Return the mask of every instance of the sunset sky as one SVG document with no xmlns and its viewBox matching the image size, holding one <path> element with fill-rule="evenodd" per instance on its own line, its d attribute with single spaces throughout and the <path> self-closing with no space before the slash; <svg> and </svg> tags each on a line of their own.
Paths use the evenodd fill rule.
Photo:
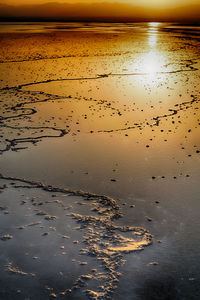
<svg viewBox="0 0 200 300">
<path fill-rule="evenodd" d="M 141 6 L 151 6 L 168 7 L 166 8 L 173 7 L 196 4 L 200 4 L 200 0 L 175 0 L 177 1 L 171 0 L 94 0 L 44 0 L 1 0 L 0 3 L 15 5 L 28 4 L 40 4 L 50 2 L 71 3 L 86 3 L 103 2 L 103 3 L 107 2 L 111 2 L 126 3 Z"/>
<path fill-rule="evenodd" d="M 32 19 L 40 19 L 45 18 L 50 20 L 56 18 L 60 20 L 69 20 L 80 21 L 78 20 L 95 21 L 97 20 L 102 21 L 146 21 L 195 22 L 199 22 L 200 18 L 200 0 L 0 0 L 0 19 L 8 19 L 12 20 L 21 18 Z"/>
</svg>

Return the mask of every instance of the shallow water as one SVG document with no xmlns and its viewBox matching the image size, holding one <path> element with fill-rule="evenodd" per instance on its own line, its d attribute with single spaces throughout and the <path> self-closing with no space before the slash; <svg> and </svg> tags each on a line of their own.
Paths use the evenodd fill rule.
<svg viewBox="0 0 200 300">
<path fill-rule="evenodd" d="M 8 24 L 1 27 L 0 136 L 0 173 L 2 173 L 1 214 L 2 255 L 0 260 L 2 268 L 0 276 L 4 288 L 0 294 L 7 299 L 37 299 L 69 297 L 73 299 L 108 299 L 147 299 L 199 299 L 200 294 L 199 223 L 200 136 L 199 53 L 200 27 L 152 23 L 128 24 L 52 24 Z M 61 235 L 71 236 L 63 244 Z M 53 186 L 53 191 L 43 188 L 49 185 Z M 44 214 L 37 215 L 41 205 Z M 99 201 L 111 197 L 111 202 Z M 18 205 L 26 197 L 25 205 Z M 36 226 L 28 226 L 32 223 L 39 222 Z M 55 190 L 57 202 L 52 196 Z M 46 256 L 45 248 L 51 249 Z M 68 196 L 63 203 L 63 194 Z M 84 201 L 89 196 L 93 201 Z M 43 231 L 47 232 L 48 236 L 42 236 Z M 37 203 L 31 202 L 33 196 Z M 66 216 L 65 208 L 70 211 Z M 42 264 L 37 264 L 38 258 Z"/>
</svg>

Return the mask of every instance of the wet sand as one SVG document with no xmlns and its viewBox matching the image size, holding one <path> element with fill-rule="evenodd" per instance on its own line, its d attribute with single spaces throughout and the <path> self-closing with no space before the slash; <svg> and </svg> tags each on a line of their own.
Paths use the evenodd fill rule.
<svg viewBox="0 0 200 300">
<path fill-rule="evenodd" d="M 198 27 L 176 26 L 172 24 L 92 24 L 88 27 L 83 24 L 55 25 L 49 24 L 33 26 L 25 32 L 13 25 L 0 33 L 1 52 L 0 57 L 1 72 L 0 91 L 0 192 L 1 235 L 0 277 L 1 287 L 0 295 L 2 299 L 47 299 L 51 298 L 66 299 L 169 299 L 200 299 L 199 214 L 200 145 L 199 132 L 200 124 L 199 65 L 200 32 Z"/>
</svg>

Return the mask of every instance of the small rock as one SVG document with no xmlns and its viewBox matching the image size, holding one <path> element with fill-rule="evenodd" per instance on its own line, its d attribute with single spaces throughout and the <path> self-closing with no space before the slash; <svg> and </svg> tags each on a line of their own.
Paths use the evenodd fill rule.
<svg viewBox="0 0 200 300">
<path fill-rule="evenodd" d="M 6 241 L 13 238 L 13 236 L 8 234 L 4 234 L 6 235 L 1 236 L 1 238 L 0 238 L 2 241 Z"/>
</svg>

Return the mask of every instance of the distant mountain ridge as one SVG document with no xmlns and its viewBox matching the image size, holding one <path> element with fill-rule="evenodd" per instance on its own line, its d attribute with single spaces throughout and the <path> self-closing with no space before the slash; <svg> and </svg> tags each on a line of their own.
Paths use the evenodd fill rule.
<svg viewBox="0 0 200 300">
<path fill-rule="evenodd" d="M 153 21 L 196 22 L 200 22 L 200 5 L 187 6 L 174 9 L 151 9 L 143 8 L 129 4 L 111 3 L 102 3 L 82 4 L 84 3 L 75 4 L 50 2 L 48 3 L 37 5 L 27 5 L 13 6 L 0 3 L 0 20 L 51 20 L 80 21 Z"/>
</svg>

